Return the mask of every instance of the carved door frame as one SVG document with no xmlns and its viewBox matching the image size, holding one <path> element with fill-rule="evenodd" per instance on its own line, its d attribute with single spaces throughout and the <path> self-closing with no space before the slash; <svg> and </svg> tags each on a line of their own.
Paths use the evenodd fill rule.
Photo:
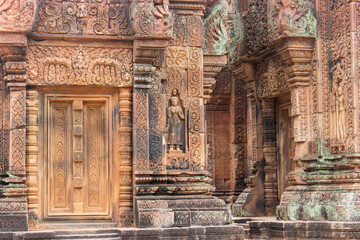
<svg viewBox="0 0 360 240">
<path fill-rule="evenodd" d="M 45 128 L 47 128 L 44 123 L 46 111 L 45 109 L 47 96 L 63 96 L 76 97 L 76 96 L 87 99 L 101 98 L 108 99 L 108 107 L 106 111 L 108 111 L 108 141 L 109 157 L 108 161 L 109 191 L 108 215 L 104 216 L 92 216 L 90 220 L 104 220 L 112 222 L 116 220 L 114 214 L 117 208 L 116 197 L 119 196 L 119 181 L 120 177 L 117 171 L 117 163 L 119 156 L 116 146 L 118 145 L 119 137 L 118 133 L 119 129 L 119 101 L 118 96 L 119 92 L 119 88 L 85 87 L 75 87 L 42 87 L 37 89 L 38 93 L 39 106 L 38 109 L 38 145 L 39 149 L 38 154 L 38 207 L 38 218 L 39 224 L 51 224 L 51 221 L 56 220 L 63 222 L 81 220 L 86 220 L 87 218 L 83 216 L 73 216 L 69 218 L 62 216 L 58 218 L 53 217 L 50 219 L 46 219 L 45 198 L 45 183 L 45 170 L 46 148 L 44 147 L 47 143 L 45 142 L 46 134 Z"/>
</svg>

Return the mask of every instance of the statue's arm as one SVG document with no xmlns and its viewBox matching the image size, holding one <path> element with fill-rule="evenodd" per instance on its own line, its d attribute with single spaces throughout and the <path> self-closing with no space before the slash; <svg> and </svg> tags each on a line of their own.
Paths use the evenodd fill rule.
<svg viewBox="0 0 360 240">
<path fill-rule="evenodd" d="M 181 108 L 179 106 L 179 115 L 180 119 L 185 119 L 184 114 Z"/>
</svg>

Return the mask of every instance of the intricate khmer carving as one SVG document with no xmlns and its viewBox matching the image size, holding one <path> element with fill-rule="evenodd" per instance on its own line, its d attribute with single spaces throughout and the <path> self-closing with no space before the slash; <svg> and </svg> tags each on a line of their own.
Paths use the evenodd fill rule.
<svg viewBox="0 0 360 240">
<path fill-rule="evenodd" d="M 245 33 L 244 32 L 244 26 L 243 19 L 242 15 L 238 12 L 233 13 L 233 22 L 230 26 L 230 37 L 231 41 L 230 43 L 229 58 L 230 62 L 234 62 L 240 58 L 244 53 L 245 48 L 244 37 Z"/>
<path fill-rule="evenodd" d="M 333 111 L 334 126 L 334 130 L 333 131 L 335 134 L 336 138 L 338 141 L 345 140 L 346 136 L 346 126 L 345 103 L 345 98 L 344 85 L 343 81 L 345 78 L 345 73 L 340 63 L 337 63 L 335 67 L 334 66 L 333 77 L 333 83 L 332 90 L 335 100 L 334 98 L 335 104 L 335 111 Z"/>
<path fill-rule="evenodd" d="M 105 52 L 104 48 L 86 47 L 81 46 L 77 47 L 66 47 L 38 46 L 34 45 L 28 47 L 28 59 L 29 75 L 28 83 L 39 85 L 101 85 L 123 87 L 132 85 L 132 52 L 128 49 L 122 49 L 108 48 Z"/>
<path fill-rule="evenodd" d="M 28 195 L 27 199 L 30 204 L 29 207 L 29 229 L 34 230 L 38 230 L 39 228 L 38 214 L 39 204 L 38 190 L 39 188 L 38 178 L 37 176 L 39 171 L 38 166 L 38 123 L 37 119 L 38 115 L 38 92 L 34 90 L 27 90 L 26 95 L 26 156 L 27 176 L 26 183 Z"/>
<path fill-rule="evenodd" d="M 168 7 L 169 3 L 168 0 L 158 0 L 154 1 L 150 0 L 140 1 L 132 1 L 131 8 L 131 17 L 134 28 L 137 36 L 146 37 L 156 36 L 161 37 L 172 37 L 172 29 L 171 14 Z"/>
<path fill-rule="evenodd" d="M 35 16 L 36 6 L 36 0 L 30 0 L 26 1 L 20 0 L 4 0 L 0 2 L 0 32 L 27 32 L 31 30 L 33 22 Z"/>
<path fill-rule="evenodd" d="M 226 54 L 229 50 L 229 39 L 227 19 L 228 8 L 228 4 L 223 0 L 220 3 L 214 6 L 211 12 L 203 22 L 203 26 L 204 30 L 203 39 L 204 43 L 203 50 L 205 54 L 209 54 L 222 55 Z"/>
<path fill-rule="evenodd" d="M 256 83 L 258 84 L 257 89 L 257 95 L 261 98 L 277 94 L 282 91 L 287 90 L 289 87 L 287 81 L 287 75 L 285 70 L 286 68 L 285 64 L 277 57 L 269 59 L 259 63 L 255 66 L 256 72 L 256 77 L 258 81 Z"/>
<path fill-rule="evenodd" d="M 119 218 L 120 220 L 119 225 L 122 227 L 130 227 L 134 225 L 133 206 L 132 176 L 132 138 L 131 134 L 132 130 L 132 121 L 131 117 L 132 111 L 132 103 L 131 99 L 132 97 L 131 88 L 121 88 L 119 92 L 119 98 L 120 126 L 120 142 L 119 146 L 120 160 L 120 166 L 119 170 L 120 174 L 120 184 L 119 199 L 121 199 L 119 203 Z"/>
<path fill-rule="evenodd" d="M 268 11 L 268 4 L 269 0 L 260 0 L 262 1 L 254 0 L 249 0 L 249 7 L 248 11 L 244 16 L 243 21 L 244 19 L 244 28 L 245 38 L 244 40 L 246 44 L 247 55 L 253 55 L 261 53 L 266 51 L 270 49 L 274 46 L 273 40 L 269 34 L 269 28 L 270 28 L 267 15 Z"/>
<path fill-rule="evenodd" d="M 315 7 L 311 1 L 297 0 L 292 0 L 288 1 L 282 0 L 278 0 L 271 2 L 270 13 L 271 11 L 270 24 L 272 33 L 275 39 L 282 37 L 292 36 L 305 37 L 316 37 L 316 30 L 317 22 L 314 15 Z"/>
<path fill-rule="evenodd" d="M 167 110 L 167 121 L 168 141 L 167 143 L 169 147 L 169 151 L 177 150 L 178 151 L 183 151 L 179 148 L 184 145 L 184 137 L 182 133 L 183 131 L 184 133 L 183 127 L 185 126 L 183 122 L 184 122 L 185 117 L 184 112 L 181 106 L 181 102 L 178 95 L 178 90 L 173 88 L 172 95 L 170 98 L 170 105 Z"/>
<path fill-rule="evenodd" d="M 48 0 L 40 2 L 40 6 L 38 16 L 34 30 L 35 32 L 49 34 L 49 33 L 62 34 L 91 35 L 99 35 L 124 36 L 133 35 L 134 31 L 130 25 L 128 7 L 126 4 L 111 3 L 103 3 L 98 1 L 91 3 L 80 1 L 57 1 Z"/>
</svg>

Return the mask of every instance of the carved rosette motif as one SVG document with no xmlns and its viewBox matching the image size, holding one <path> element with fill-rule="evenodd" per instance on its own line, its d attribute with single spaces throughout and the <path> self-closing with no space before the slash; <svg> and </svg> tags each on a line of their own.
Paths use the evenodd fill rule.
<svg viewBox="0 0 360 240">
<path fill-rule="evenodd" d="M 121 87 L 127 87 L 132 85 L 132 53 L 131 49 L 86 47 L 81 46 L 75 47 L 65 47 L 43 46 L 33 45 L 28 47 L 27 53 L 28 57 L 28 84 L 33 85 L 91 85 Z"/>
</svg>

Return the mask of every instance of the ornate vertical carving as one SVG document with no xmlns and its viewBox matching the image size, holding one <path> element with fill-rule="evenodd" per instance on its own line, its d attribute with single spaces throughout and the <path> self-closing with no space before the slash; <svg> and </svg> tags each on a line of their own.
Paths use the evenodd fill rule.
<svg viewBox="0 0 360 240">
<path fill-rule="evenodd" d="M 39 228 L 38 210 L 39 206 L 38 192 L 39 187 L 38 182 L 38 171 L 39 173 L 38 164 L 38 100 L 38 94 L 37 90 L 27 90 L 26 94 L 26 173 L 27 179 L 26 183 L 28 194 L 27 200 L 28 202 L 28 210 L 29 214 L 28 223 L 30 230 L 38 230 Z"/>
<path fill-rule="evenodd" d="M 234 150 L 233 155 L 235 170 L 235 191 L 241 190 L 244 186 L 244 179 L 246 176 L 246 171 L 247 149 L 247 111 L 247 97 L 245 89 L 245 85 L 243 81 L 233 76 L 232 80 L 234 88 L 233 92 L 234 96 L 234 111 L 233 115 L 234 119 Z"/>
<path fill-rule="evenodd" d="M 3 127 L 6 127 L 5 136 L 9 136 L 9 141 L 2 146 L 7 145 L 3 150 L 4 156 L 8 160 L 7 169 L 8 173 L 0 175 L 0 190 L 6 198 L 0 199 L 0 205 L 13 201 L 15 207 L 10 211 L 1 213 L 0 219 L 7 222 L 7 224 L 0 224 L 0 230 L 27 230 L 28 226 L 27 221 L 26 182 L 25 153 L 26 143 L 25 126 L 26 122 L 25 101 L 26 96 L 25 87 L 26 72 L 25 55 L 25 49 L 22 47 L 4 47 L 0 49 L 0 55 L 2 55 L 4 74 L 5 75 L 3 81 L 5 82 L 8 94 L 8 103 L 6 99 L 7 92 L 5 95 L 5 102 L 3 106 L 5 108 L 3 113 L 8 120 L 3 121 Z M 12 229 L 7 229 L 10 225 Z M 13 13 L 11 10 L 7 13 Z M 10 20 L 15 20 L 10 17 Z M 10 8 L 14 6 L 10 5 Z"/>
<path fill-rule="evenodd" d="M 133 187 L 134 187 L 132 179 L 133 178 L 133 174 L 132 141 L 132 88 L 120 88 L 119 91 L 119 107 L 120 117 L 120 134 L 119 153 L 120 157 L 119 162 L 119 173 L 120 177 L 119 196 L 119 225 L 122 227 L 129 227 L 134 226 L 133 198 Z"/>
<path fill-rule="evenodd" d="M 133 130 L 134 142 L 134 156 L 136 169 L 137 171 L 148 170 L 149 168 L 149 97 L 146 89 L 150 88 L 149 84 L 152 78 L 152 73 L 154 69 L 151 65 L 139 64 L 135 64 L 135 80 L 133 97 L 134 109 L 134 126 Z"/>
</svg>

